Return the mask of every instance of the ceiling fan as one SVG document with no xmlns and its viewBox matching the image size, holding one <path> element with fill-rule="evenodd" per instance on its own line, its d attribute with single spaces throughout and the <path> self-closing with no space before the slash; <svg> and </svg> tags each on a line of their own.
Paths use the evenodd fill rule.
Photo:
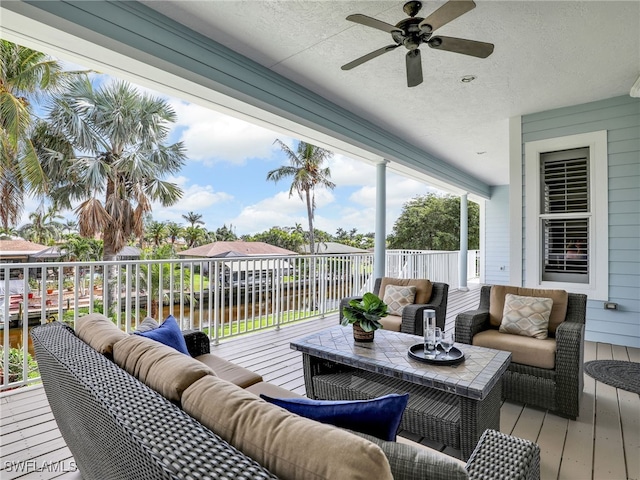
<svg viewBox="0 0 640 480">
<path fill-rule="evenodd" d="M 355 14 L 347 16 L 347 20 L 390 33 L 395 43 L 381 48 L 348 63 L 342 66 L 341 70 L 349 70 L 383 54 L 402 46 L 409 50 L 406 55 L 407 84 L 409 88 L 416 86 L 423 82 L 422 67 L 419 46 L 424 43 L 433 48 L 482 58 L 486 58 L 492 53 L 494 48 L 493 44 L 471 40 L 444 36 L 433 36 L 434 31 L 476 7 L 473 0 L 450 0 L 426 18 L 416 17 L 422 6 L 421 1 L 409 1 L 403 6 L 403 10 L 409 17 L 393 25 L 362 14 Z"/>
</svg>

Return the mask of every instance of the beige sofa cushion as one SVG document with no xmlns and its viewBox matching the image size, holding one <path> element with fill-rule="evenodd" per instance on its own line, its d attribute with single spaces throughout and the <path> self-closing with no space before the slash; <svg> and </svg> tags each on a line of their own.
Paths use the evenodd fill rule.
<svg viewBox="0 0 640 480">
<path fill-rule="evenodd" d="M 245 388 L 262 381 L 263 380 L 261 376 L 245 368 L 223 359 L 213 354 L 206 354 L 195 357 L 195 359 L 210 367 L 218 377 L 240 386 L 241 388 Z"/>
<path fill-rule="evenodd" d="M 113 354 L 114 362 L 130 374 L 134 376 L 169 400 L 176 403 L 180 402 L 184 390 L 197 380 L 207 375 L 215 375 L 214 371 L 206 365 L 172 348 L 150 339 L 137 335 L 129 335 L 114 345 Z"/>
<path fill-rule="evenodd" d="M 555 369 L 555 360 L 556 340 L 553 338 L 548 338 L 543 340 L 524 336 L 501 333 L 497 330 L 489 329 L 476 334 L 473 338 L 473 345 L 512 352 L 512 362 L 520 364 L 538 367 L 546 369 Z"/>
<path fill-rule="evenodd" d="M 183 409 L 190 415 L 244 453 L 257 461 L 282 480 L 339 480 L 343 479 L 358 480 L 392 480 L 389 464 L 382 450 L 372 443 L 341 429 L 300 417 L 274 405 L 269 404 L 255 395 L 217 377 L 207 376 L 190 386 L 184 393 L 182 400 Z"/>
<path fill-rule="evenodd" d="M 384 317 L 379 320 L 383 327 L 383 329 L 388 330 L 400 332 L 401 331 L 402 317 L 395 315 L 389 315 Z"/>
<path fill-rule="evenodd" d="M 385 291 L 387 285 L 414 286 L 416 287 L 415 304 L 427 304 L 431 298 L 432 292 L 432 283 L 427 279 L 401 279 L 386 277 L 381 278 L 380 290 L 378 296 L 384 299 Z"/>
<path fill-rule="evenodd" d="M 549 332 L 554 335 L 558 325 L 564 321 L 566 316 L 568 301 L 568 294 L 565 290 L 547 289 L 536 289 L 521 287 L 495 285 L 491 287 L 490 298 L 490 306 L 489 317 L 490 323 L 494 328 L 498 328 L 501 324 L 504 307 L 505 295 L 509 293 L 522 296 L 552 298 L 553 304 L 549 318 Z"/>
<path fill-rule="evenodd" d="M 505 297 L 505 303 L 502 321 L 499 328 L 500 333 L 506 333 L 526 336 L 540 339 L 544 339 L 548 337 L 549 316 L 551 311 L 553 301 L 549 298 L 543 297 L 530 297 L 511 294 L 507 293 Z"/>
<path fill-rule="evenodd" d="M 301 397 L 301 396 L 284 388 L 267 382 L 262 381 L 249 386 L 245 390 L 259 397 L 262 394 L 268 396 L 272 398 L 297 398 Z"/>
<path fill-rule="evenodd" d="M 101 354 L 111 356 L 113 352 L 113 345 L 117 342 L 129 336 L 117 327 L 109 318 L 99 313 L 92 313 L 78 318 L 75 324 L 75 331 L 79 338 Z"/>
</svg>

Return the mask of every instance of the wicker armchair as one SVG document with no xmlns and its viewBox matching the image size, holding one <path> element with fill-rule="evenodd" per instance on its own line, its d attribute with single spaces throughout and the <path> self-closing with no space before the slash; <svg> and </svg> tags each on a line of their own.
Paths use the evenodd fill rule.
<svg viewBox="0 0 640 480">
<path fill-rule="evenodd" d="M 400 328 L 400 332 L 417 335 L 423 335 L 423 311 L 426 309 L 432 309 L 436 311 L 436 325 L 444 330 L 448 297 L 449 284 L 437 282 L 431 282 L 432 289 L 431 295 L 427 303 L 421 304 L 414 304 L 408 305 L 403 309 Z M 343 298 L 340 303 L 339 321 L 342 322 L 343 314 L 343 308 L 350 301 L 354 299 L 360 299 L 363 297 L 357 296 Z M 379 296 L 383 278 L 377 278 L 374 285 L 373 293 Z M 387 278 L 386 280 L 392 282 L 399 279 L 391 279 Z"/>
<path fill-rule="evenodd" d="M 584 336 L 587 295 L 569 293 L 565 319 L 555 330 L 555 366 L 550 369 L 512 362 L 503 378 L 503 398 L 548 409 L 559 415 L 573 419 L 578 416 L 580 399 L 583 389 L 583 370 Z M 460 343 L 473 344 L 473 338 L 480 332 L 493 328 L 489 321 L 491 286 L 482 286 L 479 309 L 459 314 L 456 319 L 455 330 L 455 340 Z"/>
</svg>

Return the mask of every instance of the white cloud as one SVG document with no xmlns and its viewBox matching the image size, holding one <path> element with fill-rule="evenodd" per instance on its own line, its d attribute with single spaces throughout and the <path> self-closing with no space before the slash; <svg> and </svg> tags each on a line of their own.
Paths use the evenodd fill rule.
<svg viewBox="0 0 640 480">
<path fill-rule="evenodd" d="M 376 181 L 376 174 L 375 167 L 364 162 L 346 157 L 340 154 L 336 154 L 327 162 L 331 172 L 331 179 L 337 186 L 341 187 L 346 186 L 375 185 Z"/>
<path fill-rule="evenodd" d="M 217 112 L 194 104 L 189 104 L 173 99 L 171 103 L 177 114 L 178 119 L 173 128 L 183 129 L 180 140 L 184 141 L 189 158 L 203 162 L 208 165 L 224 161 L 240 165 L 244 164 L 248 158 L 270 158 L 274 152 L 281 149 L 274 143 L 275 139 L 279 138 L 286 143 L 290 143 L 290 139 L 262 127 Z"/>
<path fill-rule="evenodd" d="M 234 225 L 238 232 L 253 234 L 267 230 L 273 226 L 292 227 L 297 223 L 301 223 L 306 231 L 308 222 L 305 202 L 295 193 L 290 198 L 288 191 L 282 191 L 271 197 L 264 199 L 257 203 L 244 208 L 237 217 L 227 222 Z M 334 202 L 335 198 L 332 192 L 321 188 L 315 193 L 316 208 L 326 207 Z"/>
<path fill-rule="evenodd" d="M 185 186 L 188 181 L 185 177 L 176 177 L 169 180 L 183 188 L 184 194 L 180 201 L 173 205 L 168 207 L 164 207 L 157 203 L 152 204 L 154 221 L 174 221 L 178 223 L 184 223 L 183 213 L 191 211 L 202 213 L 211 206 L 222 203 L 231 201 L 234 199 L 233 195 L 223 192 L 216 192 L 211 185 L 193 185 Z M 212 229 L 215 225 L 206 225 Z M 206 222 L 208 218 L 202 218 Z"/>
<path fill-rule="evenodd" d="M 423 195 L 432 190 L 424 183 L 405 177 L 395 174 L 389 174 L 387 178 L 386 189 L 386 203 L 388 209 L 393 209 L 399 207 L 416 195 Z M 376 195 L 376 189 L 375 185 L 367 185 L 357 190 L 350 196 L 349 200 L 361 205 L 366 206 L 375 205 Z"/>
</svg>

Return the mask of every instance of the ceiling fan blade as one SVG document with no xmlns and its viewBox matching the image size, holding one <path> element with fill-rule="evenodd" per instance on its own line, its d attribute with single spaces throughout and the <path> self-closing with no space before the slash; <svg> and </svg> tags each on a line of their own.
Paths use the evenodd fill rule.
<svg viewBox="0 0 640 480">
<path fill-rule="evenodd" d="M 418 85 L 423 82 L 423 77 L 420 50 L 416 49 L 414 50 L 410 50 L 406 55 L 407 83 L 408 87 L 413 87 Z"/>
<path fill-rule="evenodd" d="M 358 58 L 355 60 L 346 64 L 341 67 L 342 70 L 349 70 L 362 64 L 385 53 L 395 49 L 401 45 L 388 45 L 363 56 Z"/>
<path fill-rule="evenodd" d="M 347 20 L 357 23 L 384 31 L 388 33 L 391 33 L 395 31 L 401 32 L 402 30 L 395 26 L 377 19 L 360 14 L 353 14 L 346 17 Z"/>
<path fill-rule="evenodd" d="M 453 37 L 439 36 L 437 37 L 432 37 L 427 43 L 432 48 L 449 51 L 481 58 L 486 58 L 494 51 L 494 44 L 458 38 Z"/>
<path fill-rule="evenodd" d="M 423 30 L 426 25 L 432 26 L 430 32 L 432 32 L 471 10 L 476 6 L 473 0 L 451 0 L 443 5 L 430 15 L 423 20 L 419 25 L 419 28 Z"/>
</svg>

